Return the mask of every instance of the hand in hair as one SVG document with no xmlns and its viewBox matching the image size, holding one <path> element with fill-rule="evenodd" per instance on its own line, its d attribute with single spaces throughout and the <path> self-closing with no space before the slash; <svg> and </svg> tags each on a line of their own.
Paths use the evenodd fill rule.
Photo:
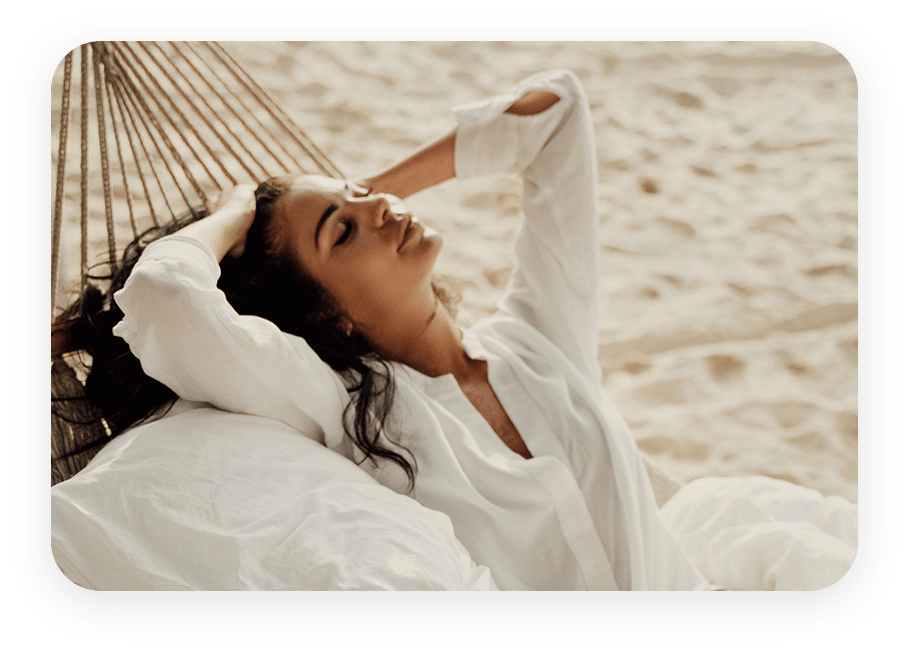
<svg viewBox="0 0 909 652">
<path fill-rule="evenodd" d="M 226 191 L 213 203 L 206 218 L 186 226 L 182 231 L 186 234 L 195 237 L 209 246 L 219 261 L 226 255 L 237 257 L 242 255 L 245 246 L 246 236 L 255 216 L 255 185 L 241 184 Z"/>
</svg>

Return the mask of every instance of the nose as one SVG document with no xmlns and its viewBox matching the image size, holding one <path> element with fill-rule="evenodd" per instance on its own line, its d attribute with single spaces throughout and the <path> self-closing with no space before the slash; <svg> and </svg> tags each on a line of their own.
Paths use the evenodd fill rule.
<svg viewBox="0 0 909 652">
<path fill-rule="evenodd" d="M 353 198 L 349 200 L 357 217 L 363 224 L 372 226 L 375 228 L 380 228 L 384 226 L 386 222 L 400 218 L 393 213 L 392 199 L 398 199 L 384 194 L 377 194 L 363 197 Z"/>
</svg>

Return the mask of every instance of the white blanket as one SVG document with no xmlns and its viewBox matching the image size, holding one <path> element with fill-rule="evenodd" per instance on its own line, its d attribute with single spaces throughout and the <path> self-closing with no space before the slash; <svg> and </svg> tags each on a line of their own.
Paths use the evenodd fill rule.
<svg viewBox="0 0 909 652">
<path fill-rule="evenodd" d="M 857 506 L 838 496 L 825 496 L 814 490 L 779 480 L 763 477 L 742 478 L 701 478 L 684 486 L 662 506 L 662 515 L 695 565 L 712 582 L 728 590 L 816 590 L 831 586 L 844 576 L 853 563 L 857 548 Z"/>
<path fill-rule="evenodd" d="M 221 590 L 380 589 L 496 589 L 488 568 L 476 565 L 453 533 L 450 519 L 380 485 L 351 462 L 277 421 L 226 413 L 180 401 L 168 418 L 142 426 L 113 440 L 80 474 L 52 488 L 52 551 L 65 574 L 77 584 L 98 590 L 177 589 Z M 683 487 L 662 506 L 662 516 L 690 559 L 711 582 L 729 590 L 810 590 L 831 586 L 849 570 L 857 547 L 857 507 L 847 501 L 782 481 L 757 477 L 699 479 Z"/>
</svg>

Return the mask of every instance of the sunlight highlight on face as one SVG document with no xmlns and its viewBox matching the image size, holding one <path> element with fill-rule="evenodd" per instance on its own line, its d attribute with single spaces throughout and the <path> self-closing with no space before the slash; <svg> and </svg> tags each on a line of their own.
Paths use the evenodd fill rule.
<svg viewBox="0 0 909 652">
<path fill-rule="evenodd" d="M 430 278 L 432 269 L 442 245 L 441 236 L 408 212 L 402 200 L 392 195 L 367 193 L 365 189 L 339 179 L 308 175 L 295 178 L 289 195 L 281 202 L 284 228 L 294 254 L 304 269 L 328 290 L 343 308 L 353 324 L 366 331 L 386 328 L 389 322 L 411 319 L 421 321 L 436 308 Z"/>
</svg>

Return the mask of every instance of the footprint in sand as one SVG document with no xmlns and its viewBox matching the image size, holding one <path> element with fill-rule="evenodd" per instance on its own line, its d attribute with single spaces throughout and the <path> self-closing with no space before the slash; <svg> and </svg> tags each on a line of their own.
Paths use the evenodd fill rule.
<svg viewBox="0 0 909 652">
<path fill-rule="evenodd" d="M 797 332 L 822 328 L 833 325 L 855 321 L 858 317 L 858 305 L 856 301 L 852 303 L 834 303 L 821 305 L 805 309 L 778 325 L 780 329 L 791 332 Z"/>
<path fill-rule="evenodd" d="M 686 404 L 697 398 L 695 389 L 696 385 L 690 378 L 679 378 L 675 379 L 652 382 L 641 386 L 634 390 L 634 395 L 637 400 L 654 405 L 669 404 L 681 405 Z"/>
<path fill-rule="evenodd" d="M 739 359 L 730 355 L 720 354 L 716 354 L 705 357 L 705 362 L 712 377 L 716 382 L 726 382 L 741 377 L 744 373 L 746 365 Z"/>
<path fill-rule="evenodd" d="M 680 220 L 660 216 L 655 219 L 656 223 L 678 236 L 689 239 L 693 238 L 697 235 L 698 231 L 688 223 Z"/>
<path fill-rule="evenodd" d="M 512 267 L 510 266 L 501 267 L 493 269 L 485 270 L 481 273 L 493 288 L 503 288 L 508 280 L 512 271 Z"/>
<path fill-rule="evenodd" d="M 766 407 L 778 424 L 783 428 L 792 428 L 801 424 L 813 415 L 817 410 L 816 406 L 809 403 L 797 401 L 782 401 L 767 404 Z"/>
<path fill-rule="evenodd" d="M 699 79 L 711 90 L 719 96 L 727 98 L 732 97 L 736 95 L 745 88 L 745 84 L 741 81 L 733 78 L 725 77 L 715 77 L 703 76 Z"/>
<path fill-rule="evenodd" d="M 718 178 L 718 175 L 712 170 L 708 168 L 700 166 L 694 165 L 689 165 L 689 169 L 695 174 L 699 176 L 713 178 Z"/>
<path fill-rule="evenodd" d="M 704 109 L 704 103 L 701 97 L 692 93 L 683 91 L 674 91 L 660 84 L 650 84 L 650 87 L 654 94 L 667 98 L 675 104 L 681 107 L 691 109 Z"/>
<path fill-rule="evenodd" d="M 699 96 L 686 92 L 678 92 L 670 96 L 671 98 L 677 105 L 687 108 L 700 109 L 704 108 L 703 100 Z"/>
<path fill-rule="evenodd" d="M 816 431 L 812 431 L 790 436 L 785 438 L 786 442 L 796 448 L 806 453 L 812 454 L 826 452 L 830 447 L 830 443 L 825 435 Z"/>
<path fill-rule="evenodd" d="M 706 461 L 711 455 L 712 447 L 702 442 L 671 437 L 663 435 L 651 435 L 637 440 L 638 447 L 647 454 L 654 455 L 669 455 L 672 459 L 696 462 Z"/>
<path fill-rule="evenodd" d="M 461 203 L 464 207 L 476 209 L 500 209 L 510 214 L 519 212 L 520 203 L 520 195 L 512 192 L 492 191 L 479 191 L 465 195 L 461 199 Z"/>
<path fill-rule="evenodd" d="M 857 270 L 853 265 L 847 264 L 833 264 L 829 265 L 818 266 L 802 270 L 802 273 L 808 276 L 815 277 L 825 276 L 838 274 L 846 277 L 853 278 L 857 278 Z"/>
<path fill-rule="evenodd" d="M 659 187 L 655 180 L 648 178 L 639 178 L 639 184 L 643 192 L 650 194 L 656 194 L 660 192 Z"/>
<path fill-rule="evenodd" d="M 645 372 L 651 368 L 651 364 L 635 361 L 629 361 L 620 368 L 621 371 L 634 375 L 638 375 Z"/>
<path fill-rule="evenodd" d="M 797 226 L 796 222 L 790 215 L 783 213 L 777 213 L 768 215 L 762 216 L 752 221 L 748 228 L 751 231 L 765 232 L 785 236 L 792 236 Z"/>
<path fill-rule="evenodd" d="M 858 429 L 858 417 L 857 413 L 849 411 L 843 411 L 836 414 L 836 429 L 842 440 L 853 449 L 857 449 Z"/>
<path fill-rule="evenodd" d="M 858 342 L 856 338 L 850 338 L 848 339 L 840 340 L 837 344 L 841 352 L 848 362 L 853 366 L 857 366 L 858 360 Z"/>
<path fill-rule="evenodd" d="M 756 401 L 741 404 L 723 411 L 723 416 L 743 424 L 765 429 L 773 429 L 780 428 L 787 429 L 796 427 L 804 423 L 817 412 L 817 408 L 814 404 L 796 401 L 787 401 L 771 402 Z"/>
</svg>

